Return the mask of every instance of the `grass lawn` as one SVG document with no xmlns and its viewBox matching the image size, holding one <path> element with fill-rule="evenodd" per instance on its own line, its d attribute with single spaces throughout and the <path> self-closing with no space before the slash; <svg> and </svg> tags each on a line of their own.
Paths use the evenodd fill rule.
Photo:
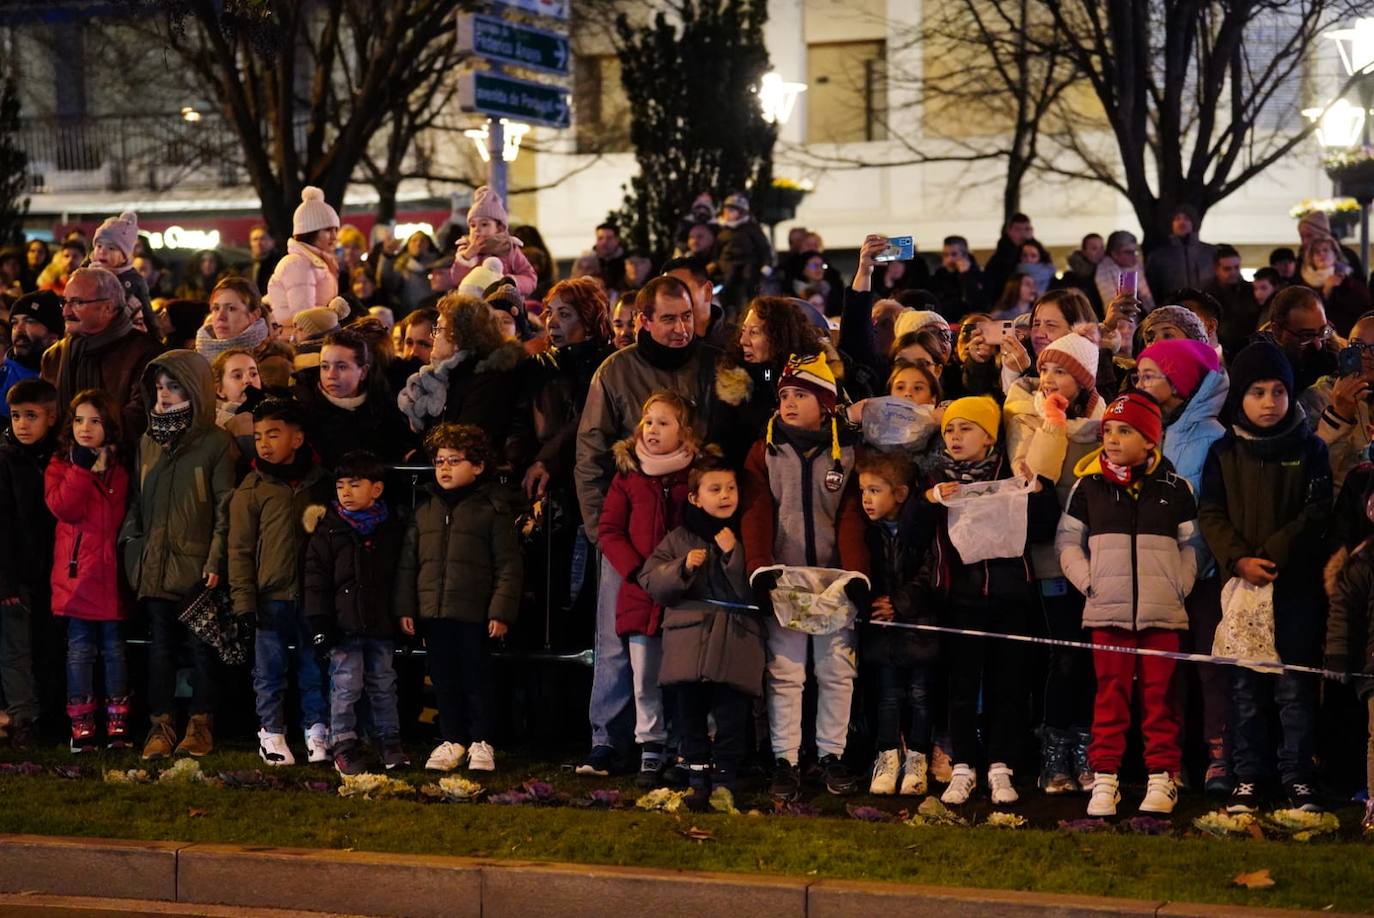
<svg viewBox="0 0 1374 918">
<path fill-rule="evenodd" d="M 1191 830 L 1191 819 L 1210 808 L 1200 797 L 1190 794 L 1174 819 L 1174 835 L 1150 836 L 1120 832 L 1083 834 L 1056 829 L 1057 821 L 1081 816 L 1084 797 L 1050 799 L 1031 791 L 1018 811 L 1030 817 L 1032 827 L 1012 830 L 873 823 L 847 818 L 845 804 L 873 806 L 894 814 L 915 804 L 910 798 L 832 798 L 822 793 L 811 802 L 821 814 L 813 817 L 668 814 L 626 808 L 604 811 L 571 806 L 541 807 L 392 799 L 369 801 L 305 789 L 305 781 L 337 782 L 331 771 L 301 767 L 271 772 L 285 784 L 281 790 L 248 790 L 228 787 L 109 784 L 99 779 L 103 770 L 139 766 L 135 752 L 95 754 L 78 759 L 54 747 L 25 757 L 50 769 L 42 775 L 0 774 L 0 832 L 74 835 L 555 860 L 589 863 L 800 875 L 1268 906 L 1374 912 L 1374 846 L 1359 838 L 1357 809 L 1342 807 L 1340 837 L 1307 843 L 1201 837 Z M 637 796 L 626 779 L 586 780 L 550 764 L 505 757 L 498 772 L 480 779 L 493 793 L 538 778 L 575 797 L 593 788 L 621 788 L 626 799 Z M 201 762 L 207 774 L 260 767 L 256 754 L 240 748 L 217 753 Z M 1231 885 L 1235 875 L 1268 868 L 1277 885 L 1252 891 Z M 80 779 L 57 778 L 50 766 L 77 763 L 84 769 Z M 745 790 L 739 806 L 768 808 L 760 790 Z M 417 786 L 432 780 L 417 768 L 397 775 Z M 1133 815 L 1138 789 L 1123 801 L 1122 815 Z M 693 826 L 714 836 L 697 841 L 682 834 Z M 986 801 L 970 814 L 975 822 L 986 816 Z"/>
</svg>

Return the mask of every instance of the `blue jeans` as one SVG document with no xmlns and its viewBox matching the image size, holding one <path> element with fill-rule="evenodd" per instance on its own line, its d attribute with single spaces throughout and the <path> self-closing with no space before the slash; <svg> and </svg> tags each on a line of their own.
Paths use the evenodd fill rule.
<svg viewBox="0 0 1374 918">
<path fill-rule="evenodd" d="M 930 755 L 932 749 L 932 734 L 933 722 L 931 697 L 934 690 L 934 668 L 929 666 L 898 667 L 894 666 L 879 666 L 877 670 L 876 740 L 879 750 L 897 749 L 901 744 L 901 712 L 904 702 L 910 711 L 906 739 L 906 749 Z"/>
<path fill-rule="evenodd" d="M 324 676 L 312 651 L 310 637 L 305 633 L 304 620 L 298 603 L 290 601 L 265 601 L 255 636 L 255 657 L 253 676 L 257 712 L 262 730 L 283 735 L 286 731 L 285 699 L 288 670 L 293 654 L 295 658 L 303 728 L 328 723 Z M 288 645 L 294 645 L 294 655 Z"/>
<path fill-rule="evenodd" d="M 377 740 L 381 742 L 397 741 L 400 734 L 396 674 L 393 665 L 394 643 L 389 640 L 355 637 L 345 638 L 330 650 L 330 702 L 331 746 L 357 739 L 356 705 L 365 691 Z"/>
<path fill-rule="evenodd" d="M 598 585 L 593 675 L 589 711 L 593 746 L 610 746 L 626 752 L 632 746 L 634 692 L 627 640 L 615 633 L 615 607 L 622 579 L 611 563 L 602 556 Z"/>
<path fill-rule="evenodd" d="M 94 697 L 94 664 L 98 655 L 103 661 L 105 698 L 122 698 L 128 694 L 125 648 L 118 621 L 90 621 L 71 617 L 67 622 L 68 647 L 67 652 L 67 695 L 72 700 Z"/>
<path fill-rule="evenodd" d="M 1234 667 L 1231 678 L 1232 719 L 1231 724 L 1232 753 L 1236 777 L 1245 781 L 1259 781 L 1270 773 L 1270 758 L 1274 745 L 1269 735 L 1270 709 L 1277 707 L 1282 734 L 1278 749 L 1278 772 L 1282 782 L 1310 782 L 1313 774 L 1312 760 L 1315 744 L 1315 726 L 1317 703 L 1317 682 L 1314 676 L 1286 672 L 1276 676 Z"/>
</svg>

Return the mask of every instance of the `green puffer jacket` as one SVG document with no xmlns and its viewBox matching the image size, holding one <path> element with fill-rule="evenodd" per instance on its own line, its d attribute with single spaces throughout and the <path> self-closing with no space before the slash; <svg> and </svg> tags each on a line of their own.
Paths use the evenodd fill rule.
<svg viewBox="0 0 1374 918">
<path fill-rule="evenodd" d="M 193 407 L 192 425 L 165 449 L 144 433 L 140 441 L 131 502 L 119 537 L 127 577 L 139 599 L 181 600 L 193 595 L 207 574 L 217 574 L 223 582 L 226 572 L 230 500 L 234 491 L 234 468 L 231 436 L 215 425 L 215 399 L 210 364 L 193 350 L 170 350 L 149 362 L 140 381 L 147 406 L 156 404 L 155 380 L 159 372 L 167 372 L 186 392 Z"/>
<path fill-rule="evenodd" d="M 307 526 L 312 528 L 328 507 L 333 485 L 318 464 L 312 463 L 298 481 L 286 481 L 255 467 L 234 492 L 230 505 L 228 562 L 231 594 L 235 613 L 241 615 L 255 614 L 266 600 L 296 601 L 301 600 L 305 545 L 309 537 Z"/>
<path fill-rule="evenodd" d="M 432 497 L 417 508 L 408 528 L 397 573 L 396 612 L 397 618 L 444 619 L 475 623 L 496 619 L 510 625 L 518 616 L 522 591 L 522 557 L 513 509 L 497 485 L 484 482 L 448 493 L 431 484 Z"/>
</svg>

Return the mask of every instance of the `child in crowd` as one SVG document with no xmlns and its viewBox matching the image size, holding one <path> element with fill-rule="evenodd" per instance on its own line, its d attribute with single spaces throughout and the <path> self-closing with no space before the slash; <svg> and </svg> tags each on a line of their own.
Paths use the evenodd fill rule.
<svg viewBox="0 0 1374 918">
<path fill-rule="evenodd" d="M 1075 466 L 1098 447 L 1104 404 L 1095 388 L 1099 357 L 1095 326 L 1080 323 L 1073 331 L 1043 345 L 1037 356 L 1038 377 L 1021 377 L 1009 386 L 1004 406 L 1007 446 L 1013 466 L 1024 461 L 1034 474 L 1055 482 L 1059 505 L 1064 506 L 1075 483 Z M 1091 790 L 1094 775 L 1088 761 L 1093 689 L 1093 663 L 1088 651 L 1052 646 L 1046 654 L 1048 669 L 1045 675 L 1044 722 L 1038 730 L 1041 740 L 1041 768 L 1037 785 L 1049 795 Z M 1032 545 L 1031 554 L 1046 635 L 1055 639 L 1085 641 L 1082 612 L 1084 597 L 1066 582 L 1052 541 Z M 1056 318 L 1060 309 L 1044 306 L 1038 313 Z"/>
<path fill-rule="evenodd" d="M 212 362 L 212 377 L 216 393 L 216 424 L 232 436 L 242 456 L 251 457 L 255 452 L 252 410 L 262 396 L 262 382 L 256 360 L 249 351 L 239 348 L 230 348 L 217 355 Z"/>
<path fill-rule="evenodd" d="M 148 426 L 139 443 L 133 497 L 120 536 L 125 572 L 148 618 L 150 630 L 148 653 L 148 703 L 151 725 L 142 753 L 146 761 L 178 754 L 204 756 L 213 750 L 213 712 L 221 681 L 218 654 L 210 645 L 194 636 L 178 617 L 185 604 L 206 590 L 219 587 L 226 572 L 230 501 L 234 490 L 233 444 L 228 435 L 214 424 L 215 402 L 211 368 L 205 358 L 193 351 L 176 349 L 152 358 L 140 379 L 144 403 L 148 407 Z M 178 744 L 173 717 L 182 650 L 189 645 L 192 666 L 190 715 L 184 736 Z"/>
<path fill-rule="evenodd" d="M 1065 575 L 1087 599 L 1082 618 L 1094 645 L 1178 651 L 1189 621 L 1183 604 L 1197 574 L 1199 536 L 1196 520 L 1196 504 L 1190 485 L 1161 453 L 1162 419 L 1159 405 L 1145 393 L 1130 392 L 1115 399 L 1104 414 L 1101 449 L 1077 463 L 1078 478 L 1058 527 L 1056 546 Z M 1095 649 L 1096 696 L 1089 758 L 1095 777 L 1087 813 L 1093 817 L 1114 816 L 1120 799 L 1118 775 L 1132 717 L 1133 682 L 1139 685 L 1145 764 L 1150 778 L 1140 812 L 1169 814 L 1177 801 L 1175 778 L 1182 766 L 1181 719 L 1169 690 L 1177 663 L 1172 659 Z"/>
<path fill-rule="evenodd" d="M 1353 550 L 1340 568 L 1327 567 L 1326 586 L 1330 604 L 1327 622 L 1324 668 L 1332 672 L 1357 674 L 1353 684 L 1356 695 L 1368 708 L 1369 737 L 1366 758 L 1366 799 L 1362 827 L 1365 834 L 1374 833 L 1374 795 L 1369 795 L 1369 789 L 1374 789 L 1374 613 L 1374 539 L 1366 539 Z M 1365 516 L 1374 523 L 1374 500 L 1365 503 Z"/>
<path fill-rule="evenodd" d="M 116 540 L 123 520 L 130 479 L 118 453 L 120 410 L 114 398 L 101 390 L 87 389 L 73 397 L 60 451 L 53 456 L 45 474 L 44 499 L 57 520 L 52 564 L 51 590 L 54 615 L 67 618 L 67 712 L 71 722 L 71 752 L 88 752 L 96 747 L 95 713 L 99 703 L 94 686 L 95 658 L 101 658 L 106 704 L 106 738 L 109 749 L 128 748 L 129 699 L 125 649 L 119 623 L 126 617 L 116 559 Z"/>
<path fill-rule="evenodd" d="M 824 356 L 791 355 L 778 379 L 779 409 L 768 422 L 765 436 L 749 451 L 742 478 L 743 532 L 747 570 L 760 605 L 771 609 L 770 593 L 778 578 L 778 571 L 758 573 L 759 568 L 777 564 L 845 569 L 868 576 L 869 564 L 862 511 L 854 475 L 855 448 L 841 440 L 837 384 Z M 818 690 L 815 735 L 820 768 L 826 788 L 833 794 L 851 793 L 857 784 L 843 764 L 856 668 L 856 637 L 853 625 L 829 634 L 811 635 L 786 628 L 770 616 L 768 627 L 767 702 L 771 741 L 775 764 L 771 793 L 776 799 L 793 800 L 800 791 L 799 757 L 802 738 L 802 697 L 807 675 L 808 650 L 812 653 Z M 867 596 L 857 583 L 849 597 L 860 610 L 867 608 Z"/>
<path fill-rule="evenodd" d="M 1321 664 L 1324 633 L 1319 584 L 1325 543 L 1323 536 L 1332 508 L 1332 480 L 1325 444 L 1307 429 L 1293 393 L 1293 370 L 1283 351 L 1265 340 L 1248 346 L 1233 359 L 1227 409 L 1231 429 L 1211 446 L 1204 469 L 1199 514 L 1202 531 L 1219 569 L 1256 587 L 1273 586 L 1274 642 L 1282 662 L 1312 666 Z M 1256 811 L 1275 745 L 1269 734 L 1275 707 L 1283 730 L 1278 750 L 1278 773 L 1292 807 L 1319 812 L 1312 761 L 1315 745 L 1317 682 L 1314 676 L 1286 671 L 1276 676 L 1233 666 L 1231 674 L 1231 740 L 1236 784 L 1228 809 L 1232 812 Z"/>
<path fill-rule="evenodd" d="M 306 540 L 305 515 L 310 510 L 317 519 L 327 498 L 328 482 L 305 440 L 300 406 L 293 401 L 275 398 L 262 401 L 253 412 L 256 460 L 231 498 L 228 552 L 229 585 L 235 614 L 256 617 L 253 681 L 259 722 L 259 755 L 267 765 L 291 765 L 296 762 L 286 740 L 286 697 L 288 669 L 294 656 L 308 762 L 328 762 L 329 752 L 323 677 L 307 639 L 302 612 L 302 560 Z"/>
<path fill-rule="evenodd" d="M 305 555 L 305 615 L 315 652 L 327 655 L 330 716 L 330 747 L 337 772 L 343 775 L 360 774 L 365 768 L 358 741 L 356 705 L 365 694 L 384 768 L 390 770 L 411 764 L 401 742 L 396 675 L 393 666 L 394 638 L 392 574 L 397 568 L 404 536 L 402 525 L 383 499 L 385 468 L 373 454 L 356 451 L 344 454 L 334 470 L 336 500 L 313 528 Z"/>
<path fill-rule="evenodd" d="M 418 506 L 407 533 L 398 568 L 395 611 L 405 634 L 422 636 L 438 705 L 441 741 L 426 761 L 426 770 L 451 771 L 466 762 L 472 771 L 493 771 L 495 766 L 484 697 L 488 688 L 486 640 L 504 637 L 518 615 L 522 591 L 522 556 L 512 508 L 499 484 L 484 477 L 495 453 L 484 431 L 472 425 L 446 423 L 435 426 L 424 442 L 436 470 L 430 499 Z"/>
<path fill-rule="evenodd" d="M 117 276 L 125 290 L 127 311 L 136 326 L 145 332 L 151 327 L 145 324 L 152 321 L 151 299 L 146 280 L 132 265 L 133 251 L 138 241 L 137 214 L 129 211 L 103 221 L 94 234 L 90 263 L 107 269 Z"/>
<path fill-rule="evenodd" d="M 701 447 L 691 425 L 690 408 L 681 396 L 671 391 L 659 391 L 646 398 L 635 434 L 613 446 L 617 472 L 608 490 L 598 523 L 598 543 L 605 557 L 623 580 L 616 599 L 616 634 L 627 639 L 635 702 L 635 741 L 641 745 L 641 761 L 637 784 L 645 789 L 656 786 L 665 767 L 670 764 L 664 747 L 668 734 L 659 674 L 662 657 L 662 609 L 636 580 L 646 560 L 668 532 L 680 524 L 688 493 L 688 469 Z"/>
<path fill-rule="evenodd" d="M 661 685 L 672 687 L 678 726 L 681 733 L 680 754 L 689 772 L 689 807 L 704 810 L 714 789 L 723 789 L 733 798 L 738 771 L 745 752 L 751 699 L 761 696 L 766 640 L 763 618 L 756 612 L 741 607 L 751 602 L 740 535 L 738 483 L 735 472 L 718 457 L 707 454 L 694 463 L 688 477 L 688 505 L 683 512 L 682 524 L 667 534 L 644 564 L 639 580 L 651 597 L 665 606 L 663 618 L 663 660 L 659 675 Z M 715 722 L 714 740 L 710 738 L 708 717 Z"/>
<path fill-rule="evenodd" d="M 33 725 L 40 712 L 34 673 L 34 611 L 50 609 L 50 589 L 55 521 L 44 500 L 44 475 L 58 442 L 58 395 L 54 386 L 40 377 L 19 381 L 5 393 L 11 420 L 0 438 L 0 520 L 11 521 L 0 526 L 0 684 L 10 720 L 10 742 L 17 752 L 28 752 L 33 746 Z"/>
<path fill-rule="evenodd" d="M 468 234 L 459 240 L 451 271 L 453 287 L 461 286 L 468 273 L 483 263 L 490 255 L 500 259 L 504 275 L 513 278 L 522 298 L 531 296 L 538 282 L 537 273 L 521 251 L 523 242 L 508 231 L 509 218 L 500 195 L 486 185 L 475 189 L 467 218 Z"/>
<path fill-rule="evenodd" d="M 937 635 L 903 628 L 870 627 L 861 642 L 862 662 L 877 674 L 877 754 L 869 787 L 870 794 L 924 795 L 927 791 L 929 764 L 932 747 L 934 664 L 939 645 Z M 867 532 L 874 597 L 868 617 L 871 621 L 907 624 L 935 624 L 933 609 L 918 578 L 924 549 L 911 511 L 917 505 L 909 500 L 914 472 L 911 462 L 900 454 L 873 452 L 858 459 L 858 475 L 863 509 L 870 522 Z M 910 709 L 904 738 L 900 717 L 904 703 Z"/>
<path fill-rule="evenodd" d="M 929 560 L 933 589 L 944 597 L 945 625 L 1001 633 L 1024 633 L 1035 601 L 1032 570 L 1027 555 L 1030 544 L 1051 540 L 1058 516 L 1058 504 L 1051 480 L 1036 477 L 1023 462 L 1015 473 L 1033 483 L 1027 502 L 1026 540 L 1015 556 L 991 559 L 972 565 L 964 564 L 949 537 L 947 511 L 938 500 L 957 496 L 961 485 L 1010 478 L 1014 473 L 998 444 L 1001 410 L 992 397 L 978 396 L 956 400 L 946 408 L 942 423 L 945 449 L 942 464 L 925 494 L 925 512 L 933 513 L 937 534 Z M 978 716 L 980 705 L 984 716 L 991 799 L 996 806 L 1017 802 L 1011 765 L 1017 756 L 1028 705 L 1024 674 L 1026 653 L 1020 644 L 998 639 L 952 636 L 944 644 L 949 676 L 948 716 L 954 765 L 950 781 L 941 799 L 947 804 L 965 804 L 977 786 L 974 764 L 978 756 Z"/>
</svg>

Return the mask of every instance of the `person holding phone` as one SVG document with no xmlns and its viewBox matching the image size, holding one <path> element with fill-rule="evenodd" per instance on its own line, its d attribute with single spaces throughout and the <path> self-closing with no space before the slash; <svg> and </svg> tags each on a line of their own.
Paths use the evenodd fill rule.
<svg viewBox="0 0 1374 918">
<path fill-rule="evenodd" d="M 1348 335 L 1358 317 L 1371 309 L 1371 297 L 1368 285 L 1344 260 L 1337 242 L 1331 235 L 1316 236 L 1304 249 L 1301 276 L 1303 283 L 1315 290 L 1322 296 L 1328 319 L 1338 335 Z"/>
<path fill-rule="evenodd" d="M 1374 420 L 1371 399 L 1374 395 L 1374 315 L 1366 315 L 1354 323 L 1347 346 L 1338 353 L 1338 373 L 1321 377 L 1299 396 L 1299 402 L 1309 419 L 1316 418 L 1314 432 L 1328 447 L 1335 489 L 1339 491 L 1348 473 L 1365 457 L 1370 441 L 1369 429 Z"/>
<path fill-rule="evenodd" d="M 1099 262 L 1095 277 L 1097 288 L 1103 302 L 1109 303 L 1118 296 L 1133 296 L 1138 302 L 1142 314 L 1152 311 L 1156 303 L 1143 271 L 1138 242 L 1134 234 L 1124 230 L 1119 230 L 1109 234 L 1106 245 L 1107 256 Z M 1123 273 L 1133 272 L 1134 281 L 1130 275 L 1123 279 Z"/>
</svg>

